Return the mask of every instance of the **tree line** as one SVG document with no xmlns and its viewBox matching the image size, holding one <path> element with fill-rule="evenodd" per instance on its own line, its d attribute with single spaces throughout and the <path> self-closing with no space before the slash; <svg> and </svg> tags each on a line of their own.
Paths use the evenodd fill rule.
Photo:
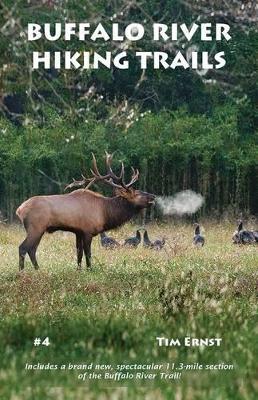
<svg viewBox="0 0 258 400">
<path fill-rule="evenodd" d="M 79 179 L 81 173 L 90 175 L 91 159 L 91 152 L 95 152 L 100 164 L 104 170 L 104 151 L 115 152 L 114 161 L 114 168 L 119 168 L 119 160 L 124 161 L 126 168 L 126 174 L 131 174 L 130 165 L 140 169 L 140 187 L 158 195 L 172 195 L 181 190 L 191 189 L 202 194 L 205 198 L 205 204 L 201 211 L 202 215 L 213 215 L 222 216 L 228 213 L 235 215 L 241 212 L 257 213 L 257 187 L 258 167 L 257 134 L 241 135 L 238 130 L 237 109 L 228 103 L 214 109 L 212 116 L 200 115 L 193 115 L 184 108 L 172 112 L 165 110 L 158 113 L 145 113 L 126 130 L 119 129 L 111 124 L 107 125 L 92 116 L 87 122 L 73 122 L 50 111 L 47 124 L 41 128 L 37 125 L 26 127 L 17 127 L 5 119 L 0 119 L 0 168 L 0 208 L 3 215 L 12 222 L 16 207 L 29 196 L 43 194 L 62 193 L 66 185 L 74 178 Z M 103 194 L 107 189 L 103 186 Z"/>
<path fill-rule="evenodd" d="M 258 71 L 257 67 L 258 35 L 256 25 L 255 2 L 244 3 L 240 0 L 229 3 L 203 0 L 198 2 L 175 0 L 171 7 L 171 0 L 144 0 L 140 2 L 130 2 L 126 0 L 84 1 L 18 1 L 2 0 L 0 14 L 0 51 L 2 55 L 0 62 L 0 209 L 2 216 L 12 222 L 17 204 L 32 195 L 39 194 L 62 193 L 65 185 L 90 169 L 92 150 L 101 162 L 105 151 L 116 152 L 114 163 L 123 160 L 128 168 L 132 165 L 141 171 L 140 187 L 159 195 L 171 195 L 180 190 L 191 189 L 201 193 L 205 198 L 205 204 L 201 211 L 202 215 L 238 215 L 242 213 L 258 213 L 258 146 Z M 32 70 L 32 51 L 78 51 L 78 41 L 68 42 L 63 40 L 47 43 L 43 40 L 28 42 L 26 34 L 27 23 L 33 21 L 39 24 L 72 21 L 81 22 L 102 23 L 110 30 L 114 21 L 122 27 L 133 21 L 143 23 L 146 28 L 146 38 L 136 43 L 126 41 L 121 44 L 127 52 L 131 69 L 123 70 L 101 68 L 97 70 L 67 71 L 53 68 Z M 172 57 L 176 52 L 207 51 L 212 58 L 215 52 L 224 51 L 227 64 L 222 70 L 180 70 L 140 70 L 135 51 L 167 51 Z M 197 22 L 224 22 L 230 25 L 232 40 L 219 42 L 186 41 L 152 42 L 148 30 L 154 22 L 186 24 Z M 91 42 L 86 40 L 80 50 L 103 53 L 110 51 L 115 54 L 121 50 L 116 43 Z"/>
</svg>

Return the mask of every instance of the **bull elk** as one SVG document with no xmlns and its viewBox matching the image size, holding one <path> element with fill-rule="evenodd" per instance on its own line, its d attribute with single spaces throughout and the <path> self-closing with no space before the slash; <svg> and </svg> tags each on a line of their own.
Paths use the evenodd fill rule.
<svg viewBox="0 0 258 400">
<path fill-rule="evenodd" d="M 106 166 L 107 170 L 105 175 L 101 175 L 98 169 L 96 159 L 93 153 L 93 166 L 91 170 L 92 178 L 84 178 L 80 181 L 73 180 L 65 189 L 72 189 L 76 187 L 86 187 L 83 189 L 78 189 L 66 194 L 42 196 L 37 196 L 30 198 L 19 206 L 16 213 L 24 226 L 28 235 L 19 247 L 19 270 L 23 270 L 26 253 L 28 254 L 35 269 L 39 268 L 36 257 L 36 252 L 41 239 L 45 232 L 52 233 L 59 230 L 68 231 L 75 233 L 76 237 L 77 258 L 78 268 L 80 268 L 84 250 L 87 268 L 91 268 L 91 246 L 92 238 L 100 233 L 107 231 L 120 226 L 129 220 L 142 209 L 149 207 L 154 203 L 155 197 L 154 195 L 135 189 L 132 187 L 139 177 L 139 171 L 132 168 L 133 174 L 130 182 L 126 184 L 124 180 L 124 166 L 122 162 L 121 167 L 121 171 L 119 176 L 114 173 L 111 166 L 112 159 L 112 155 L 106 153 Z M 88 189 L 92 184 L 102 182 L 114 188 L 114 197 L 106 197 Z"/>
</svg>

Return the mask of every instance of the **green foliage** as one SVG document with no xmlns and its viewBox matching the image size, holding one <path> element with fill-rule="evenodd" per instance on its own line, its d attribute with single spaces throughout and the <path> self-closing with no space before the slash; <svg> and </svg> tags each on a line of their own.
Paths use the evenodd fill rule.
<svg viewBox="0 0 258 400">
<path fill-rule="evenodd" d="M 40 269 L 36 272 L 27 260 L 23 274 L 18 274 L 17 246 L 23 239 L 25 231 L 17 227 L 0 227 L 0 247 L 5 260 L 0 266 L 0 299 L 1 305 L 0 354 L 1 358 L 0 399 L 20 398 L 45 400 L 54 398 L 52 387 L 62 388 L 61 399 L 109 399 L 122 383 L 127 389 L 125 399 L 155 398 L 157 394 L 162 398 L 176 400 L 179 392 L 185 397 L 190 389 L 192 398 L 242 400 L 243 390 L 247 399 L 255 400 L 257 396 L 257 295 L 257 247 L 253 246 L 237 246 L 230 242 L 231 233 L 236 227 L 232 224 L 213 224 L 206 222 L 205 226 L 206 232 L 206 245 L 201 249 L 195 249 L 191 245 L 193 230 L 191 225 L 149 225 L 148 229 L 153 237 L 167 236 L 165 250 L 157 252 L 139 246 L 136 250 L 121 248 L 114 251 L 107 251 L 100 247 L 97 238 L 93 242 L 93 269 L 90 273 L 85 268 L 80 272 L 75 270 L 76 260 L 74 235 L 60 234 L 46 235 L 40 244 L 39 253 Z M 85 371 L 73 371 L 25 370 L 25 364 L 74 364 L 91 362 L 105 364 L 145 364 L 157 363 L 214 364 L 225 363 L 234 365 L 234 370 L 198 371 L 194 370 L 184 371 L 180 380 L 161 380 L 149 381 L 139 380 L 109 381 L 87 380 L 83 382 L 78 380 L 78 374 Z M 173 338 L 222 338 L 222 346 L 205 348 L 178 346 L 168 348 L 157 346 L 156 338 L 162 336 Z M 130 225 L 112 233 L 119 241 L 135 230 L 135 225 Z M 33 342 L 36 337 L 44 338 L 48 336 L 51 343 L 49 347 L 34 347 Z M 86 389 L 84 393 L 77 393 L 81 389 Z"/>
<path fill-rule="evenodd" d="M 257 213 L 257 121 L 257 32 L 253 24 L 248 24 L 249 7 L 242 10 L 243 17 L 239 23 L 234 22 L 234 7 L 226 3 L 214 5 L 215 9 L 225 13 L 226 22 L 230 22 L 232 40 L 219 42 L 202 42 L 197 38 L 189 42 L 152 42 L 151 37 L 151 24 L 158 21 L 169 25 L 174 22 L 190 24 L 194 22 L 217 22 L 216 12 L 207 14 L 204 2 L 198 5 L 176 1 L 167 0 L 160 2 L 156 0 L 129 4 L 125 1 L 66 1 L 34 2 L 3 0 L 0 15 L 1 28 L 0 47 L 2 55 L 0 69 L 1 88 L 0 153 L 0 211 L 12 221 L 15 208 L 24 199 L 34 194 L 62 192 L 64 185 L 90 168 L 90 152 L 95 152 L 101 163 L 104 150 L 116 151 L 115 165 L 119 166 L 117 159 L 140 168 L 141 176 L 140 186 L 158 194 L 169 195 L 179 190 L 191 188 L 201 192 L 206 198 L 203 214 L 217 213 L 221 215 L 227 211 Z M 40 24 L 71 21 L 86 22 L 102 23 L 110 33 L 112 22 L 118 22 L 122 30 L 131 21 L 143 23 L 146 29 L 145 37 L 137 43 L 126 43 L 130 64 L 130 70 L 105 69 L 93 70 L 31 70 L 31 51 L 64 51 L 95 51 L 101 53 L 110 49 L 114 54 L 119 50 L 114 42 L 90 41 L 89 37 L 82 43 L 75 36 L 68 42 L 62 38 L 56 42 L 41 41 L 27 42 L 26 24 L 33 21 Z M 189 70 L 156 70 L 149 68 L 145 71 L 140 71 L 139 62 L 134 55 L 136 50 L 149 51 L 168 51 L 172 54 L 193 45 L 211 52 L 225 51 L 227 66 L 222 70 L 214 69 L 202 74 Z"/>
<path fill-rule="evenodd" d="M 91 152 L 95 153 L 102 168 L 104 151 L 116 152 L 114 163 L 117 168 L 119 159 L 123 160 L 128 168 L 131 164 L 142 169 L 140 186 L 144 186 L 158 194 L 172 194 L 176 191 L 189 188 L 202 192 L 206 197 L 206 210 L 227 208 L 233 200 L 237 209 L 244 206 L 248 210 L 249 205 L 244 199 L 252 196 L 250 182 L 246 180 L 251 169 L 255 167 L 257 158 L 257 133 L 246 136 L 240 135 L 237 128 L 237 107 L 227 104 L 215 109 L 212 116 L 194 115 L 183 109 L 174 112 L 164 111 L 157 114 L 150 113 L 144 114 L 126 130 L 121 132 L 110 123 L 106 125 L 92 116 L 83 122 L 72 122 L 69 118 L 59 116 L 56 112 L 48 110 L 47 123 L 42 129 L 35 124 L 17 128 L 2 118 L 0 122 L 0 161 L 1 165 L 0 180 L 2 194 L 0 206 L 11 219 L 15 207 L 27 197 L 36 194 L 61 192 L 66 184 L 74 177 L 78 178 L 81 173 L 88 173 L 91 165 Z M 225 185 L 231 185 L 236 176 L 240 181 L 239 186 L 240 195 L 238 199 L 237 188 L 231 193 L 231 199 L 226 198 Z M 214 174 L 221 183 L 216 189 L 211 179 Z M 160 174 L 153 174 L 157 167 Z M 208 181 L 203 179 L 206 173 Z M 159 165 L 164 169 L 161 171 Z"/>
<path fill-rule="evenodd" d="M 12 103 L 17 102 L 17 94 L 21 94 L 20 101 L 30 118 L 45 121 L 46 105 L 51 105 L 60 113 L 67 113 L 79 118 L 83 117 L 80 112 L 82 108 L 88 113 L 89 108 L 94 109 L 93 99 L 103 94 L 103 103 L 96 111 L 103 119 L 114 101 L 122 102 L 125 98 L 130 103 L 139 105 L 143 110 L 151 109 L 155 111 L 165 108 L 173 110 L 186 105 L 192 113 L 210 113 L 213 105 L 213 90 L 219 87 L 220 92 L 235 99 L 252 98 L 252 90 L 248 82 L 253 86 L 257 80 L 257 33 L 252 24 L 246 29 L 230 20 L 232 40 L 220 42 L 201 42 L 199 36 L 189 43 L 181 40 L 177 43 L 153 42 L 151 27 L 153 22 L 160 22 L 169 25 L 173 22 L 190 24 L 209 20 L 213 24 L 218 23 L 216 15 L 205 17 L 206 13 L 196 13 L 194 6 L 177 0 L 173 2 L 173 8 L 170 0 L 160 1 L 145 1 L 128 5 L 124 0 L 103 2 L 77 1 L 68 0 L 61 2 L 56 1 L 35 3 L 21 0 L 15 1 L 3 0 L 0 16 L 1 30 L 0 44 L 1 54 L 0 74 L 3 85 L 2 96 L 14 96 Z M 138 43 L 126 43 L 130 64 L 130 70 L 111 69 L 68 71 L 63 69 L 56 71 L 52 68 L 48 71 L 42 69 L 31 71 L 32 51 L 95 51 L 101 53 L 108 50 L 116 54 L 118 50 L 116 43 L 99 41 L 93 42 L 88 38 L 82 43 L 75 36 L 68 42 L 62 38 L 56 42 L 50 42 L 43 39 L 28 43 L 26 29 L 28 22 L 35 22 L 40 24 L 60 22 L 64 23 L 68 21 L 82 22 L 89 21 L 95 26 L 100 21 L 110 33 L 112 22 L 118 22 L 122 31 L 129 21 L 139 22 L 144 24 L 146 30 L 144 38 Z M 192 45 L 211 53 L 225 51 L 227 66 L 224 70 L 212 70 L 202 77 L 194 71 L 180 69 L 172 70 L 156 70 L 149 68 L 143 76 L 137 59 L 134 55 L 136 50 L 149 51 L 168 51 L 172 57 L 178 50 L 183 51 Z M 205 84 L 206 80 L 214 82 L 212 91 Z M 11 114 L 10 118 L 25 120 L 23 111 L 19 118 Z M 88 89 L 94 86 L 94 96 L 88 96 Z M 8 111 L 11 113 L 16 104 L 12 104 Z"/>
</svg>

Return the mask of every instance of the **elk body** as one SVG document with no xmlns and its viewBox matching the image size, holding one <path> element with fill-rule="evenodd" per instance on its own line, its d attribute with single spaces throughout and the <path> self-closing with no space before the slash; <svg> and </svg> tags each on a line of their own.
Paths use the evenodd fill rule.
<svg viewBox="0 0 258 400">
<path fill-rule="evenodd" d="M 59 230 L 73 232 L 76 236 L 77 259 L 78 267 L 81 267 L 81 263 L 84 251 L 87 267 L 91 268 L 91 244 L 93 237 L 100 233 L 120 226 L 129 220 L 144 208 L 150 207 L 154 202 L 155 196 L 151 194 L 135 189 L 131 186 L 139 179 L 139 171 L 133 169 L 133 175 L 131 180 L 127 185 L 124 181 L 124 166 L 122 162 L 121 172 L 119 176 L 115 175 L 111 167 L 112 156 L 106 153 L 106 165 L 107 171 L 106 175 L 101 175 L 97 167 L 95 156 L 93 154 L 93 160 L 92 177 L 88 179 L 84 177 L 82 181 L 74 181 L 66 188 L 72 188 L 87 185 L 85 189 L 79 189 L 67 194 L 43 196 L 35 196 L 22 203 L 16 212 L 27 232 L 27 236 L 19 247 L 19 270 L 23 270 L 25 257 L 27 252 L 35 269 L 39 268 L 36 257 L 36 251 L 41 239 L 45 232 L 52 233 Z M 102 182 L 111 186 L 115 189 L 115 193 L 114 197 L 107 197 L 89 190 L 90 184 Z"/>
</svg>

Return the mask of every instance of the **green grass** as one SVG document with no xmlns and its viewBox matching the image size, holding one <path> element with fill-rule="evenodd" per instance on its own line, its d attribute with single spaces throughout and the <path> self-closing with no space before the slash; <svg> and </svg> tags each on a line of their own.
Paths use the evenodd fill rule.
<svg viewBox="0 0 258 400">
<path fill-rule="evenodd" d="M 187 225 L 171 226 L 150 226 L 150 237 L 167 236 L 166 248 L 160 252 L 139 248 L 135 250 L 122 248 L 114 251 L 103 251 L 96 237 L 93 246 L 93 271 L 76 272 L 75 241 L 73 235 L 58 233 L 44 237 L 38 251 L 39 271 L 34 270 L 28 260 L 24 272 L 19 275 L 17 264 L 17 249 L 24 236 L 23 228 L 2 226 L 0 230 L 0 300 L 1 308 L 0 349 L 1 354 L 0 399 L 143 399 L 196 399 L 221 400 L 256 399 L 258 394 L 257 363 L 257 311 L 258 259 L 257 246 L 237 246 L 230 243 L 234 226 L 228 223 L 222 224 L 206 223 L 206 246 L 201 249 L 192 248 L 192 227 Z M 234 371 L 184 371 L 180 380 L 128 381 L 110 382 L 101 380 L 87 381 L 78 380 L 79 371 L 37 371 L 25 370 L 25 363 L 38 364 L 96 363 L 117 365 L 123 363 L 167 363 L 234 364 Z M 159 348 L 154 338 L 163 335 L 167 337 L 222 337 L 222 347 L 196 348 L 179 347 Z M 119 241 L 135 230 L 132 224 L 112 233 Z M 50 337 L 50 347 L 33 347 L 34 337 Z"/>
</svg>

